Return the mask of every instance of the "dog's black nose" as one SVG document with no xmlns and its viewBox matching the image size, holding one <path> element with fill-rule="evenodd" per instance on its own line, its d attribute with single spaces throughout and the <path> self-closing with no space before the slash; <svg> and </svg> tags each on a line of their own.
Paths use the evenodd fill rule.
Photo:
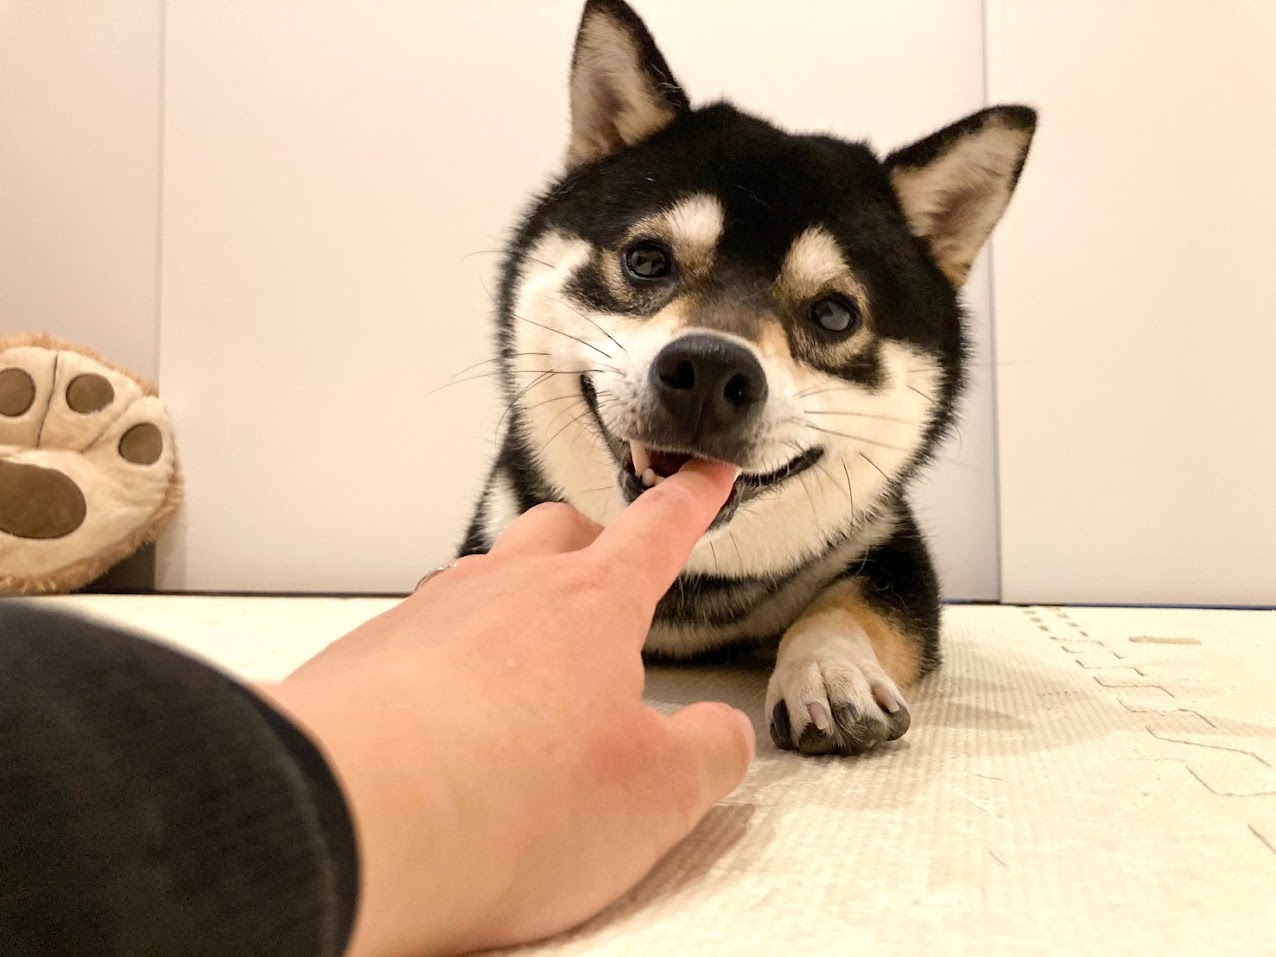
<svg viewBox="0 0 1276 957">
<path fill-rule="evenodd" d="M 650 375 L 651 384 L 661 402 L 677 422 L 697 437 L 714 432 L 734 430 L 748 422 L 761 407 L 767 396 L 767 383 L 764 371 L 752 353 L 744 347 L 714 335 L 694 334 L 676 339 L 662 349 L 651 366 Z"/>
</svg>

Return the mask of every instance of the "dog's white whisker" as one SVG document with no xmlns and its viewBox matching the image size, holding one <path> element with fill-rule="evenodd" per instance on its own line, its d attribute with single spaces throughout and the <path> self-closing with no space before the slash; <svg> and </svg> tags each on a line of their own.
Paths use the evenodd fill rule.
<svg viewBox="0 0 1276 957">
<path fill-rule="evenodd" d="M 531 324 L 556 334 L 575 341 L 598 353 L 607 359 L 613 359 L 612 355 L 596 345 L 569 333 L 535 321 L 519 315 L 514 315 L 513 318 L 519 321 Z"/>
<path fill-rule="evenodd" d="M 558 297 L 558 301 L 573 313 L 593 326 L 624 352 L 628 351 L 622 343 L 613 335 L 604 328 L 600 323 L 572 305 L 569 301 L 562 297 Z"/>
<path fill-rule="evenodd" d="M 821 410 L 803 409 L 804 415 L 827 415 L 846 416 L 878 420 L 908 425 L 916 425 L 919 420 L 912 418 L 907 418 L 848 410 Z"/>
</svg>

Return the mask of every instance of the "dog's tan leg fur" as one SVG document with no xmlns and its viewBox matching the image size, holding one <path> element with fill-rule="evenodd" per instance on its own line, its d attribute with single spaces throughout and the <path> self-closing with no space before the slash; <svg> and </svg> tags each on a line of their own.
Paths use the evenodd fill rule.
<svg viewBox="0 0 1276 957">
<path fill-rule="evenodd" d="M 865 600 L 858 579 L 848 579 L 831 585 L 815 599 L 786 633 L 784 642 L 808 629 L 816 629 L 822 632 L 839 631 L 849 636 L 857 635 L 862 631 L 875 658 L 887 675 L 902 688 L 915 683 L 922 671 L 921 641 L 909 633 L 886 612 Z"/>
</svg>

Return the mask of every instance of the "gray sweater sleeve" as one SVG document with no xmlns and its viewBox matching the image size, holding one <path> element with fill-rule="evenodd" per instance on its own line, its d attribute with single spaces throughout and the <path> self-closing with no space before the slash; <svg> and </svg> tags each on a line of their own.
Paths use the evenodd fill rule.
<svg viewBox="0 0 1276 957">
<path fill-rule="evenodd" d="M 0 598 L 0 955 L 259 955 L 311 957 L 341 954 L 348 942 L 355 912 L 358 866 L 354 832 L 340 788 L 319 751 L 292 724 L 240 685 L 214 669 L 157 643 L 99 624 Z"/>
</svg>

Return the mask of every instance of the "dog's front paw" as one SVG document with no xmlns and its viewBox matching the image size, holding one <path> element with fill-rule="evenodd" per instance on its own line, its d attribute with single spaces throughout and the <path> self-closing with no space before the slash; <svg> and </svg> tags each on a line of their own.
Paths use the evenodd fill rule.
<svg viewBox="0 0 1276 957">
<path fill-rule="evenodd" d="M 835 654 L 827 657 L 809 656 L 798 658 L 781 656 L 770 679 L 766 706 L 772 739 L 777 747 L 814 755 L 831 754 L 856 755 L 904 735 L 911 723 L 909 710 L 897 686 L 875 661 Z"/>
</svg>

